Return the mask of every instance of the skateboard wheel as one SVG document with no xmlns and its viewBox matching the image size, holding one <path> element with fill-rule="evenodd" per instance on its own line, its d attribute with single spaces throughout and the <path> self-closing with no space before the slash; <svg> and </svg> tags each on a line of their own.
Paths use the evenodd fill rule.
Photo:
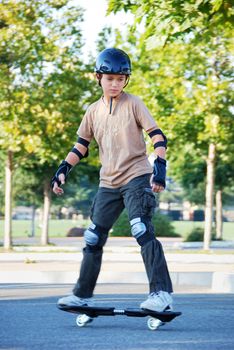
<svg viewBox="0 0 234 350">
<path fill-rule="evenodd" d="M 83 327 L 87 324 L 91 322 L 92 322 L 92 318 L 91 318 L 88 316 L 84 314 L 80 314 L 82 315 L 78 315 L 76 319 L 76 323 L 78 327 Z"/>
<path fill-rule="evenodd" d="M 153 318 L 149 318 L 147 322 L 148 328 L 151 330 L 155 330 L 160 327 L 160 326 L 164 324 L 163 322 L 157 319 Z"/>
</svg>

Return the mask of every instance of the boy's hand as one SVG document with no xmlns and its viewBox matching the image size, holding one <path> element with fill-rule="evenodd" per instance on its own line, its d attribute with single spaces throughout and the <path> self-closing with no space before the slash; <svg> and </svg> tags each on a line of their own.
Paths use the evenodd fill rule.
<svg viewBox="0 0 234 350">
<path fill-rule="evenodd" d="M 60 186 L 65 184 L 65 181 L 68 175 L 72 168 L 72 165 L 68 163 L 68 162 L 64 160 L 59 166 L 58 169 L 55 174 L 51 181 L 51 186 L 55 194 L 60 195 L 64 193 L 63 189 Z"/>
<path fill-rule="evenodd" d="M 153 192 L 158 193 L 164 191 L 164 187 L 160 185 L 153 182 L 153 179 L 154 175 L 151 176 L 150 184 L 151 182 L 151 187 Z"/>
<path fill-rule="evenodd" d="M 57 182 L 57 181 L 54 182 L 53 191 L 56 195 L 62 195 L 64 192 L 64 190 L 60 187 L 62 185 L 66 184 L 65 183 L 65 176 L 64 174 L 60 174 L 58 177 L 59 180 L 61 184 L 59 187 L 58 183 Z"/>
<path fill-rule="evenodd" d="M 166 160 L 158 156 L 156 160 L 155 158 L 154 165 L 153 174 L 151 178 L 151 184 L 153 193 L 154 192 L 161 192 L 165 189 L 166 185 L 166 181 L 165 183 L 166 177 Z"/>
</svg>

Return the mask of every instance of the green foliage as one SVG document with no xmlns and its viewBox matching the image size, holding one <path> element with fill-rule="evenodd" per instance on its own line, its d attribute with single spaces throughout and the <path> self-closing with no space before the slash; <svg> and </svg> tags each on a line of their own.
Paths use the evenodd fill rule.
<svg viewBox="0 0 234 350">
<path fill-rule="evenodd" d="M 63 196 L 61 197 L 53 195 L 53 205 L 52 212 L 58 212 L 61 207 L 73 207 L 77 213 L 77 214 L 81 214 L 85 217 L 89 217 L 91 205 L 97 190 L 98 184 L 98 172 L 96 167 L 92 167 L 89 165 L 85 165 L 84 169 L 81 172 L 81 168 L 80 164 L 78 167 L 74 168 L 72 172 L 70 173 L 69 178 L 64 188 L 65 192 Z"/>
<path fill-rule="evenodd" d="M 232 141 L 234 137 L 233 101 L 232 86 L 233 73 L 232 64 L 233 48 L 231 20 L 233 16 L 233 8 L 230 1 L 142 1 L 121 1 L 109 0 L 109 12 L 116 12 L 121 10 L 130 11 L 134 14 L 135 21 L 144 24 L 138 33 L 134 25 L 129 32 L 128 46 L 124 43 L 129 53 L 134 52 L 132 56 L 133 66 L 133 73 L 128 87 L 129 91 L 141 97 L 168 138 L 169 175 L 176 179 L 185 189 L 186 198 L 195 203 L 204 203 L 205 194 L 206 162 L 209 144 L 213 142 L 216 147 L 215 189 L 222 189 L 233 184 L 234 145 Z M 151 152 L 152 148 L 147 149 Z"/>
<path fill-rule="evenodd" d="M 95 97 L 95 93 L 91 86 L 93 84 L 81 59 L 80 51 L 82 44 L 79 24 L 83 20 L 81 9 L 77 6 L 71 7 L 68 0 L 56 2 L 43 0 L 37 1 L 3 1 L 0 5 L 0 14 L 4 25 L 0 29 L 1 44 L 0 49 L 0 67 L 1 75 L 0 86 L 2 93 L 0 99 L 0 119 L 1 123 L 0 138 L 0 145 L 2 149 L 15 151 L 15 162 L 18 155 L 29 153 L 34 154 L 40 164 L 46 163 L 51 165 L 59 161 L 70 148 L 72 143 L 76 141 L 76 131 L 79 123 L 84 113 L 84 105 L 91 96 Z"/>
<path fill-rule="evenodd" d="M 40 206 L 43 201 L 43 174 L 40 174 L 40 167 L 35 169 L 35 173 L 30 169 L 26 169 L 22 167 L 18 167 L 15 171 L 15 175 L 13 179 L 13 196 L 14 200 L 13 203 L 13 207 L 18 205 L 29 206 L 33 205 L 36 207 Z"/>
<path fill-rule="evenodd" d="M 148 50 L 143 39 L 145 33 L 141 33 L 140 40 L 137 34 L 129 32 L 130 43 L 135 39 L 135 48 L 136 54 L 132 55 L 133 65 L 133 73 L 128 87 L 129 91 L 141 97 L 144 101 L 159 125 L 164 131 L 168 138 L 168 156 L 169 160 L 168 175 L 176 179 L 185 189 L 186 198 L 195 203 L 204 203 L 206 171 L 206 162 L 209 144 L 213 142 L 216 146 L 215 189 L 222 189 L 233 184 L 234 164 L 233 154 L 234 122 L 232 104 L 233 104 L 232 85 L 232 65 L 231 60 L 233 49 L 231 41 L 232 33 L 228 24 L 226 27 L 218 26 L 210 31 L 209 41 L 205 35 L 198 40 L 192 36 L 184 41 L 179 40 L 170 42 L 162 50 L 159 46 Z M 132 44 L 129 44 L 129 53 L 132 49 Z M 153 148 L 148 148 L 148 152 L 152 152 Z"/>
<path fill-rule="evenodd" d="M 136 24 L 144 22 L 145 30 L 143 34 L 143 38 L 146 43 L 148 49 L 165 46 L 170 41 L 177 40 L 186 34 L 190 34 L 191 33 L 200 40 L 201 36 L 207 35 L 209 36 L 213 29 L 219 26 L 229 25 L 229 28 L 233 22 L 234 18 L 233 2 L 230 0 L 202 0 L 184 1 L 172 0 L 170 1 L 162 0 L 155 1 L 143 0 L 123 1 L 115 0 L 109 0 L 108 13 L 113 12 L 115 13 L 121 10 L 130 11 L 134 14 Z"/>
<path fill-rule="evenodd" d="M 180 153 L 171 155 L 172 163 L 170 163 L 170 169 L 169 173 L 180 183 L 183 189 L 183 194 L 186 199 L 193 203 L 200 204 L 204 204 L 205 200 L 205 189 L 206 167 L 206 162 L 200 156 L 196 154 L 197 150 L 192 147 L 188 145 L 185 145 L 186 150 L 180 152 Z"/>
<path fill-rule="evenodd" d="M 233 182 L 233 145 L 231 141 L 234 137 L 234 120 L 231 110 L 232 99 L 231 94 L 230 64 L 227 51 L 220 61 L 224 62 L 222 75 L 218 80 L 214 70 L 203 50 L 205 46 L 199 45 L 195 47 L 192 43 L 186 45 L 174 44 L 166 47 L 163 54 L 157 50 L 150 52 L 142 52 L 140 60 L 143 64 L 136 72 L 137 78 L 132 80 L 131 90 L 136 94 L 140 94 L 165 132 L 168 138 L 168 155 L 170 159 L 169 168 L 169 173 L 173 174 L 188 191 L 197 190 L 202 182 L 204 186 L 207 151 L 209 143 L 213 141 L 216 145 L 217 155 L 216 186 L 221 188 Z M 218 176 L 218 170 L 222 168 L 228 177 Z M 211 56 L 212 48 L 206 50 Z M 139 77 L 141 77 L 141 83 L 139 88 Z M 144 64 L 148 64 L 147 72 Z"/>
<path fill-rule="evenodd" d="M 191 232 L 188 235 L 185 240 L 185 242 L 202 242 L 204 239 L 204 229 L 199 227 L 194 227 L 196 228 L 193 228 Z"/>
<path fill-rule="evenodd" d="M 152 221 L 155 229 L 155 233 L 156 237 L 180 237 L 180 235 L 176 233 L 175 234 L 175 230 L 169 217 L 159 213 L 161 212 L 156 212 L 154 216 Z"/>
<path fill-rule="evenodd" d="M 200 227 L 196 227 L 192 229 L 192 230 L 188 235 L 185 240 L 185 242 L 202 242 L 204 239 L 204 229 Z M 215 240 L 215 234 L 213 231 L 211 240 Z"/>
<path fill-rule="evenodd" d="M 157 212 L 154 216 L 152 222 L 154 226 L 155 230 L 156 237 L 178 237 L 179 235 L 175 233 L 175 230 L 169 218 L 168 217 Z M 132 236 L 128 217 L 126 210 L 124 210 L 116 222 L 113 227 L 113 229 L 111 232 L 111 236 Z"/>
<path fill-rule="evenodd" d="M 5 186 L 4 170 L 2 166 L 0 169 L 0 217 L 4 216 L 3 215 L 4 209 L 4 184 Z M 4 164 L 5 160 L 4 154 L 0 152 L 0 160 L 1 164 Z"/>
<path fill-rule="evenodd" d="M 111 42 L 113 38 L 113 32 L 111 27 L 104 27 L 100 33 L 99 32 L 97 43 L 97 52 L 100 52 L 104 50 L 104 49 L 112 46 Z"/>
<path fill-rule="evenodd" d="M 128 216 L 126 210 L 124 210 L 114 225 L 112 230 L 110 234 L 110 236 L 116 237 L 123 236 L 129 237 L 131 236 L 131 232 L 130 227 Z"/>
<path fill-rule="evenodd" d="M 14 152 L 14 168 L 21 167 L 17 174 L 19 181 L 15 180 L 15 199 L 20 202 L 25 202 L 33 200 L 33 193 L 41 192 L 38 197 L 35 193 L 34 197 L 41 198 L 43 184 L 49 181 L 60 162 L 66 155 L 76 141 L 76 132 L 87 105 L 91 103 L 100 92 L 90 73 L 94 68 L 83 64 L 81 53 L 82 42 L 80 24 L 83 20 L 83 14 L 81 8 L 76 5 L 72 6 L 68 0 L 51 1 L 43 0 L 20 0 L 16 2 L 12 0 L 5 0 L 0 3 L 0 95 L 0 146 L 2 151 L 10 150 Z M 98 167 L 96 146 L 92 144 L 90 149 L 94 150 L 88 160 L 92 167 Z M 80 174 L 85 171 L 81 166 Z M 87 164 L 87 158 L 81 162 Z"/>
</svg>

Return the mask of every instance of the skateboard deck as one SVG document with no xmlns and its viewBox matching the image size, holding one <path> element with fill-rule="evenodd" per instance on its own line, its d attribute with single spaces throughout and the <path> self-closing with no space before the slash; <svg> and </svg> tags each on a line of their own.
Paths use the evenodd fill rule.
<svg viewBox="0 0 234 350">
<path fill-rule="evenodd" d="M 70 313 L 79 314 L 76 321 L 77 325 L 81 327 L 85 326 L 88 323 L 92 322 L 93 319 L 102 316 L 114 316 L 119 315 L 131 317 L 145 317 L 150 316 L 147 323 L 149 329 L 154 330 L 168 322 L 172 321 L 176 317 L 181 315 L 181 312 L 166 311 L 162 312 L 158 312 L 145 309 L 136 308 L 132 308 L 118 309 L 114 307 L 104 307 L 78 306 L 74 306 L 58 305 L 59 309 Z"/>
</svg>

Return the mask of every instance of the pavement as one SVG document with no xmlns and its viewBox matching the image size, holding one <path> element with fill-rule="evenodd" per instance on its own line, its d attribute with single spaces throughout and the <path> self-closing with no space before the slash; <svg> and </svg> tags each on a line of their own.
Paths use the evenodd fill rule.
<svg viewBox="0 0 234 350">
<path fill-rule="evenodd" d="M 62 284 L 74 284 L 77 279 L 82 257 L 82 249 L 84 246 L 83 238 L 67 238 L 57 238 L 51 239 L 50 245 L 45 247 L 39 246 L 39 238 L 22 238 L 13 241 L 14 249 L 9 252 L 0 252 L 0 283 L 29 283 Z M 201 250 L 202 244 L 197 242 L 187 244 L 183 243 L 181 239 L 175 238 L 159 238 L 163 245 L 175 292 L 184 293 L 234 293 L 234 241 L 218 242 L 212 242 L 210 253 L 205 253 Z M 129 285 L 134 287 L 134 285 L 142 286 L 142 291 L 147 289 L 147 280 L 140 252 L 140 248 L 132 238 L 114 237 L 110 237 L 106 245 L 104 250 L 102 270 L 98 279 L 98 285 Z"/>
<path fill-rule="evenodd" d="M 233 330 L 234 318 L 234 294 L 192 294 L 174 293 L 173 298 L 175 311 L 181 311 L 182 315 L 155 331 L 150 331 L 147 326 L 147 318 L 127 317 L 122 315 L 110 317 L 99 317 L 85 327 L 77 327 L 76 322 L 77 315 L 58 310 L 56 304 L 59 297 L 70 291 L 72 285 L 36 284 L 0 284 L 0 349 L 11 350 L 84 350 L 88 349 L 93 350 L 211 350 L 227 350 L 234 349 L 234 334 Z M 99 284 L 96 291 L 95 300 L 96 305 L 121 309 L 130 308 L 137 308 L 145 297 L 145 291 L 139 289 L 139 285 L 132 284 L 122 285 Z"/>
</svg>

